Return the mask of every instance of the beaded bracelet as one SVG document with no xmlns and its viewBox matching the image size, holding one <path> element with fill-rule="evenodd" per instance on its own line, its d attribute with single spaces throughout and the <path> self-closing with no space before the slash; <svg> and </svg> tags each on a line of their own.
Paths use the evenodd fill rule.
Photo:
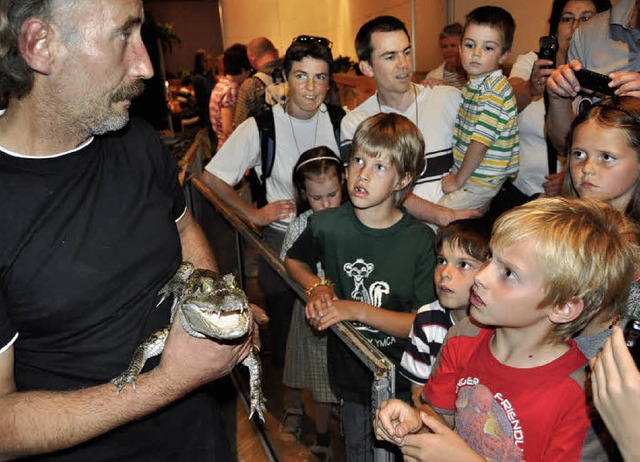
<svg viewBox="0 0 640 462">
<path fill-rule="evenodd" d="M 333 287 L 334 285 L 331 281 L 325 278 L 321 278 L 320 280 L 306 289 L 305 292 L 306 297 L 309 298 L 317 287 L 322 286 Z"/>
</svg>

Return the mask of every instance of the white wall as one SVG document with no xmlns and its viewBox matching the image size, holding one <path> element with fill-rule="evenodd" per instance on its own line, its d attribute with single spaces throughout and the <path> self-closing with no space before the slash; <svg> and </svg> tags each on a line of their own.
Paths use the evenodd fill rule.
<svg viewBox="0 0 640 462">
<path fill-rule="evenodd" d="M 194 49 L 201 47 L 210 48 L 216 55 L 222 48 L 237 42 L 246 43 L 254 37 L 267 36 L 273 41 L 283 54 L 294 36 L 303 34 L 324 36 L 332 40 L 334 56 L 345 55 L 355 59 L 354 40 L 356 32 L 363 23 L 376 16 L 386 14 L 397 16 L 404 21 L 411 31 L 412 0 L 240 0 L 146 1 L 158 19 L 174 23 L 174 29 L 184 40 L 167 60 L 169 69 L 190 67 Z M 449 18 L 463 23 L 465 14 L 475 7 L 487 4 L 500 6 L 511 12 L 516 22 L 516 30 L 511 61 L 518 55 L 538 48 L 538 37 L 548 33 L 548 21 L 552 0 L 415 0 L 415 17 L 416 69 L 426 71 L 440 64 L 440 54 L 437 42 L 438 34 Z M 216 2 L 219 2 L 223 15 L 222 21 L 224 26 L 221 32 Z M 222 45 L 218 43 L 218 33 L 222 38 Z"/>
<path fill-rule="evenodd" d="M 364 22 L 378 15 L 389 14 L 401 18 L 411 30 L 412 0 L 316 0 L 312 1 L 294 0 L 219 0 L 222 6 L 224 26 L 222 33 L 225 46 L 238 42 L 245 43 L 255 37 L 263 35 L 270 37 L 283 54 L 294 36 L 304 34 L 326 36 L 334 42 L 334 56 L 345 55 L 355 58 L 353 43 L 357 30 Z M 416 70 L 428 70 L 440 63 L 440 54 L 437 43 L 438 34 L 447 21 L 447 5 L 451 19 L 463 23 L 465 14 L 473 8 L 486 4 L 501 6 L 511 12 L 516 22 L 516 32 L 511 61 L 519 54 L 537 49 L 539 35 L 546 35 L 552 0 L 531 1 L 503 0 L 415 0 L 416 20 L 415 40 L 416 46 Z"/>
<path fill-rule="evenodd" d="M 379 15 L 393 15 L 404 21 L 411 30 L 411 0 L 317 0 L 313 1 L 293 0 L 220 0 L 223 18 L 223 41 L 225 47 L 237 42 L 246 43 L 256 36 L 268 36 L 283 54 L 294 36 L 305 34 L 323 36 L 333 41 L 333 52 L 335 58 L 339 55 L 350 56 L 355 60 L 354 39 L 358 29 L 365 22 Z M 416 20 L 417 68 L 433 67 L 438 63 L 437 36 L 444 24 L 445 14 L 445 0 L 416 0 Z"/>
</svg>

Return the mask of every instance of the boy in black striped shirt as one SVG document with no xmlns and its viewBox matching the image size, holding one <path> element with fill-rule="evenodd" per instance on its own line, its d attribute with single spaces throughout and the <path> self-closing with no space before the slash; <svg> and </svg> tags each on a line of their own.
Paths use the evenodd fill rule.
<svg viewBox="0 0 640 462">
<path fill-rule="evenodd" d="M 455 221 L 439 230 L 436 237 L 435 246 L 437 260 L 434 279 L 438 300 L 422 307 L 418 310 L 406 348 L 399 367 L 399 373 L 412 382 L 412 399 L 416 407 L 420 406 L 420 393 L 430 374 L 434 362 L 449 328 L 468 315 L 470 290 L 473 285 L 475 275 L 488 255 L 491 226 L 483 219 L 469 219 Z"/>
</svg>

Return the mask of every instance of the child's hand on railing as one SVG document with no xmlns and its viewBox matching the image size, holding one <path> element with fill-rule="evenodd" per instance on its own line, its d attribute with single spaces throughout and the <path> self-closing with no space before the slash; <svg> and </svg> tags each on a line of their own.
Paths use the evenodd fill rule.
<svg viewBox="0 0 640 462">
<path fill-rule="evenodd" d="M 327 285 L 319 285 L 310 293 L 308 293 L 308 302 L 305 309 L 305 313 L 308 321 L 311 326 L 317 329 L 323 316 L 333 306 L 333 301 L 337 299 L 332 287 Z"/>
</svg>

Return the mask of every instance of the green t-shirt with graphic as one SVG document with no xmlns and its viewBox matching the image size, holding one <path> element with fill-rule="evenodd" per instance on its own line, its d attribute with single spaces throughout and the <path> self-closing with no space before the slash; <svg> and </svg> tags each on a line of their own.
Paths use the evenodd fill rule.
<svg viewBox="0 0 640 462">
<path fill-rule="evenodd" d="M 350 202 L 339 207 L 316 213 L 311 217 L 307 228 L 287 253 L 288 257 L 304 262 L 311 268 L 316 268 L 316 263 L 321 262 L 327 278 L 335 284 L 334 290 L 339 299 L 356 300 L 397 312 L 415 312 L 419 307 L 436 300 L 433 279 L 435 266 L 434 235 L 432 230 L 411 216 L 402 207 L 403 216 L 396 224 L 384 229 L 374 229 L 363 225 L 358 219 Z M 370 400 L 371 374 L 339 339 L 330 336 L 328 348 L 330 378 L 333 388 L 346 399 L 352 401 Z M 398 338 L 354 321 L 354 326 L 374 345 L 398 365 L 407 342 L 406 338 Z M 408 381 L 398 378 L 396 384 L 397 393 L 409 388 Z"/>
</svg>

